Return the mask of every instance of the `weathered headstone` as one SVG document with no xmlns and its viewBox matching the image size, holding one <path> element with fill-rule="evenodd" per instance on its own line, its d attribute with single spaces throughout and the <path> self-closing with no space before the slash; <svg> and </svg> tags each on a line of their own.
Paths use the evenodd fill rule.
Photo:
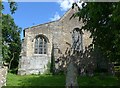
<svg viewBox="0 0 120 88">
<path fill-rule="evenodd" d="M 77 70 L 74 64 L 73 58 L 74 59 L 73 57 L 70 57 L 70 62 L 67 68 L 66 82 L 66 88 L 78 88 L 77 77 Z"/>
</svg>

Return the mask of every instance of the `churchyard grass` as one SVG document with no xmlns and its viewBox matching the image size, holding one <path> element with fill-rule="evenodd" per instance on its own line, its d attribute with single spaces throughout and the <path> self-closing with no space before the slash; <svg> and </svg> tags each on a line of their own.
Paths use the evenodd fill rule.
<svg viewBox="0 0 120 88">
<path fill-rule="evenodd" d="M 65 76 L 63 75 L 53 75 L 55 76 L 49 75 L 26 75 L 22 76 L 13 74 L 12 73 L 8 73 L 7 78 L 7 86 L 65 86 Z M 116 78 L 118 77 L 108 76 L 96 76 L 90 77 L 86 76 L 80 77 L 79 75 L 78 80 L 78 84 L 81 86 L 117 86 L 119 85 L 120 87 L 120 79 Z"/>
<path fill-rule="evenodd" d="M 118 77 L 108 76 L 94 76 L 92 77 L 84 76 L 82 77 L 78 77 L 78 82 L 80 86 L 99 86 L 97 87 L 104 86 L 109 86 L 107 87 L 112 86 L 120 86 L 120 79 L 116 78 Z"/>
<path fill-rule="evenodd" d="M 8 72 L 7 79 L 7 86 L 57 86 L 55 85 L 60 86 L 64 86 L 65 84 L 65 76 L 63 75 L 53 75 L 55 76 L 49 75 L 26 75 L 22 76 L 9 73 Z"/>
</svg>

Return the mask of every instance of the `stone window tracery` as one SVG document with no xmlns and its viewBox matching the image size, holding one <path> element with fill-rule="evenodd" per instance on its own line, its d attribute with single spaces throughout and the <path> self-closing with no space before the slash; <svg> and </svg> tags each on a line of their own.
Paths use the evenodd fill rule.
<svg viewBox="0 0 120 88">
<path fill-rule="evenodd" d="M 35 38 L 35 44 L 34 53 L 37 54 L 47 54 L 47 41 L 43 36 L 39 36 Z"/>
</svg>

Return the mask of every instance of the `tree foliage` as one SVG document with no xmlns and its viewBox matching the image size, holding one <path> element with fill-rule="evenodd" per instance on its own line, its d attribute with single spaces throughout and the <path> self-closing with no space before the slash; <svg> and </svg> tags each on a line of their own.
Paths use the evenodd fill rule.
<svg viewBox="0 0 120 88">
<path fill-rule="evenodd" d="M 8 0 L 9 5 L 11 14 L 14 14 L 17 9 L 17 4 L 18 3 L 14 2 L 14 0 Z M 0 9 L 1 11 L 4 10 L 4 6 L 2 2 L 0 2 Z"/>
<path fill-rule="evenodd" d="M 13 64 L 12 62 L 12 67 L 16 67 L 17 66 L 20 53 L 21 49 L 21 43 L 20 36 L 21 28 L 20 28 L 17 26 L 16 25 L 14 22 L 13 18 L 9 15 L 3 15 L 2 18 L 2 25 L 3 23 L 2 28 L 2 46 L 3 44 L 2 51 L 3 57 L 5 61 L 10 63 L 12 59 Z"/>
<path fill-rule="evenodd" d="M 11 14 L 14 14 L 17 9 L 17 3 L 12 0 L 8 0 L 10 8 Z"/>
<path fill-rule="evenodd" d="M 18 61 L 21 49 L 21 43 L 20 36 L 21 28 L 18 27 L 15 23 L 13 18 L 8 14 L 6 15 L 2 13 L 0 13 L 2 17 L 1 22 L 2 25 L 0 27 L 2 30 L 2 54 L 3 60 L 4 62 L 8 62 L 9 64 L 9 69 L 10 67 L 12 68 L 16 68 L 18 64 Z M 8 0 L 9 6 L 10 6 L 10 10 L 11 14 L 14 14 L 17 9 L 17 6 L 16 2 L 15 2 L 12 0 Z M 4 6 L 3 3 L 0 3 L 1 5 L 1 10 L 4 10 Z"/>
<path fill-rule="evenodd" d="M 79 16 L 79 19 L 83 21 L 84 25 L 82 28 L 84 30 L 90 31 L 91 32 L 91 36 L 93 39 L 93 44 L 98 47 L 107 58 L 109 58 L 110 61 L 120 61 L 120 31 L 120 2 L 108 2 L 110 3 L 104 2 L 98 2 L 100 3 L 92 2 L 86 2 L 88 3 L 83 3 L 82 6 L 83 8 L 82 9 L 78 8 L 79 10 L 74 16 L 74 17 Z M 74 3 L 73 6 L 78 4 Z"/>
</svg>

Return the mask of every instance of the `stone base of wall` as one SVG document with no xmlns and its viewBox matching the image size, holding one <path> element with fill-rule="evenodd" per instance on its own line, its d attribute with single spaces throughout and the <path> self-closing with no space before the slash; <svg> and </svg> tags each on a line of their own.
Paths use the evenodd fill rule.
<svg viewBox="0 0 120 88">
<path fill-rule="evenodd" d="M 22 57 L 19 61 L 19 65 L 18 74 L 21 75 L 36 74 L 41 74 L 45 73 L 48 68 L 48 64 L 50 61 L 50 57 L 49 57 L 46 55 L 41 55 L 37 56 L 27 57 Z"/>
<path fill-rule="evenodd" d="M 46 70 L 47 69 L 42 69 L 44 70 L 37 68 L 39 69 L 19 69 L 18 72 L 19 75 L 24 75 L 37 74 L 43 74 Z"/>
<path fill-rule="evenodd" d="M 4 68 L 0 68 L 0 88 L 3 86 L 6 86 L 6 80 L 7 72 L 8 68 L 6 67 L 2 67 Z"/>
</svg>

